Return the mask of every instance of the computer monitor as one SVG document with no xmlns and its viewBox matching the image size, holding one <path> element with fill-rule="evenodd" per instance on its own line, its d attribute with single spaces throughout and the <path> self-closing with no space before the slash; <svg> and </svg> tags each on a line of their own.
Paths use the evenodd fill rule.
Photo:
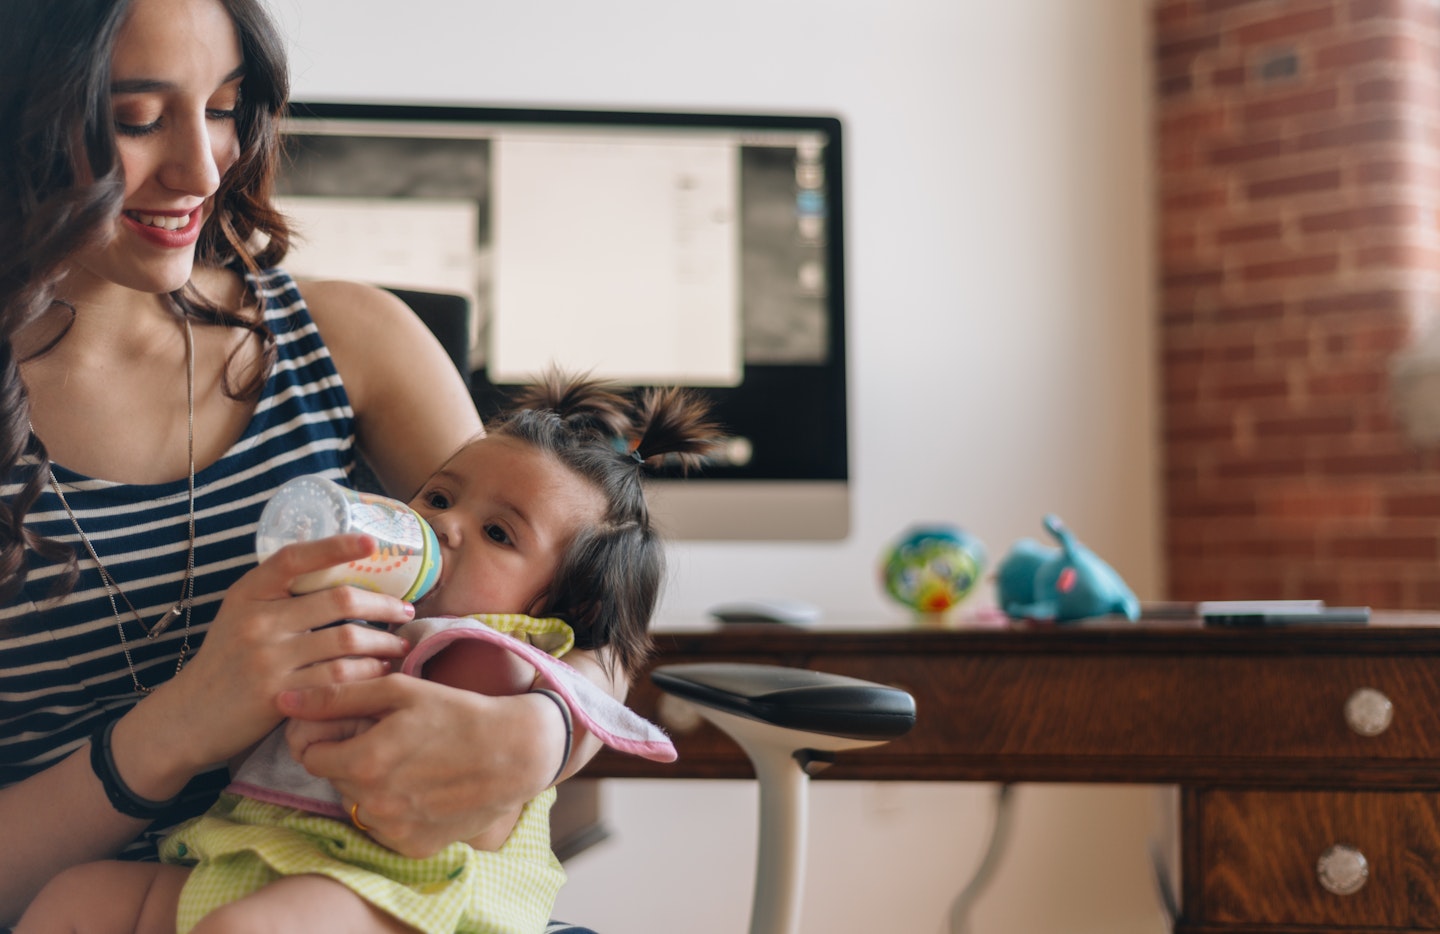
<svg viewBox="0 0 1440 934">
<path fill-rule="evenodd" d="M 296 103 L 283 126 L 286 151 L 277 186 L 279 206 L 292 218 L 298 240 L 285 264 L 298 276 L 351 278 L 392 288 L 454 292 L 468 297 L 474 313 L 453 356 L 464 361 L 480 415 L 496 412 L 513 390 L 552 364 L 634 386 L 689 384 L 709 393 L 730 439 L 697 475 L 658 475 L 650 488 L 659 523 L 669 537 L 694 540 L 819 540 L 844 538 L 850 529 L 844 293 L 841 123 L 835 116 L 654 112 L 342 103 Z"/>
</svg>

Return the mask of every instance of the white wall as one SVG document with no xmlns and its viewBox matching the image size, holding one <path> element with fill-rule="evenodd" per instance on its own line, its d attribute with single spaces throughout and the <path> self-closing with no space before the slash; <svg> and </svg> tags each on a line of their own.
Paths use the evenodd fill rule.
<svg viewBox="0 0 1440 934">
<path fill-rule="evenodd" d="M 270 0 L 291 39 L 296 98 L 835 112 L 846 120 L 855 509 L 851 538 L 827 545 L 686 544 L 674 547 L 666 614 L 691 615 L 726 597 L 791 593 L 838 612 L 894 615 L 874 584 L 875 558 L 890 537 L 915 520 L 955 520 L 983 538 L 996 558 L 1018 537 L 1040 535 L 1041 514 L 1056 511 L 1144 597 L 1161 594 L 1154 344 L 1148 4 L 1143 0 L 735 0 L 721 5 L 652 0 L 491 2 L 444 0 Z M 610 934 L 672 931 L 686 903 L 705 904 L 705 913 L 679 927 L 695 934 L 728 934 L 743 928 L 753 830 L 754 789 L 743 783 L 654 782 L 607 785 L 607 813 L 618 837 L 575 860 L 560 909 Z M 975 864 L 988 819 L 989 790 L 983 786 L 818 784 L 811 886 L 805 909 L 808 931 L 942 931 L 950 900 Z M 1148 879 L 1146 848 L 1158 796 L 1149 789 L 1027 787 L 1020 790 L 1014 846 L 975 914 L 972 934 L 1154 934 L 1164 927 Z"/>
</svg>

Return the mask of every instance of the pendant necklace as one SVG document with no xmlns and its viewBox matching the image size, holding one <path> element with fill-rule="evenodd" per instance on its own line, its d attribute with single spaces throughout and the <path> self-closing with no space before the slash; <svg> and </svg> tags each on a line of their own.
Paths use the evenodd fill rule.
<svg viewBox="0 0 1440 934">
<path fill-rule="evenodd" d="M 179 600 L 151 624 L 147 624 L 101 560 L 93 544 L 80 525 L 77 516 L 66 499 L 52 467 L 49 471 L 49 483 L 64 509 L 81 542 L 96 568 L 111 605 L 122 650 L 131 678 L 135 693 L 142 696 L 150 694 L 155 688 L 141 684 L 124 629 L 124 618 L 118 608 L 117 595 L 148 639 L 155 639 L 168 629 L 175 620 L 183 618 L 183 639 L 175 669 L 176 675 L 181 671 L 191 650 L 189 642 L 195 583 L 196 518 L 195 498 L 194 415 L 195 410 L 194 389 L 195 350 L 191 323 L 187 315 L 183 320 L 186 342 L 187 430 L 188 458 L 188 543 L 186 567 Z"/>
</svg>

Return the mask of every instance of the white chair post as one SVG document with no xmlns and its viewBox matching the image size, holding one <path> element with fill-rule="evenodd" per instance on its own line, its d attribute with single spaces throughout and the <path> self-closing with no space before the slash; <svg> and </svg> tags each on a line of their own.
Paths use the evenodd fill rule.
<svg viewBox="0 0 1440 934">
<path fill-rule="evenodd" d="M 915 723 L 914 699 L 901 689 L 833 674 L 779 666 L 736 663 L 696 663 L 661 666 L 650 675 L 661 690 L 683 701 L 739 745 L 751 762 L 760 787 L 758 849 L 750 934 L 798 934 L 805 873 L 809 777 L 830 762 L 830 753 L 883 744 L 907 732 Z"/>
<path fill-rule="evenodd" d="M 833 752 L 878 745 L 885 741 L 832 736 L 790 729 L 697 705 L 697 712 L 733 739 L 744 751 L 755 769 L 759 788 L 759 828 L 755 882 L 750 934 L 798 934 L 805 875 L 809 776 L 797 755 L 803 750 Z"/>
</svg>

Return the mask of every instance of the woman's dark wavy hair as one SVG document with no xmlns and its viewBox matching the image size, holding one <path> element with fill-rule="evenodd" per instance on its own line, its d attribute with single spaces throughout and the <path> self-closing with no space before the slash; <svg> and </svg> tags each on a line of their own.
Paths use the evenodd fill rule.
<svg viewBox="0 0 1440 934">
<path fill-rule="evenodd" d="M 490 434 L 518 439 L 553 457 L 600 490 L 607 507 L 601 523 L 580 529 L 561 559 L 555 578 L 533 611 L 565 619 L 575 631 L 577 648 L 603 649 L 602 658 L 628 676 L 634 676 L 650 652 L 649 624 L 659 597 L 664 573 L 663 543 L 651 520 L 644 488 L 645 468 L 669 460 L 687 470 L 699 464 L 721 435 L 709 416 L 709 404 L 701 396 L 678 388 L 648 390 L 632 401 L 604 383 L 551 372 L 517 398 L 516 407 L 490 428 Z"/>
<path fill-rule="evenodd" d="M 116 143 L 110 96 L 112 49 L 127 15 L 131 0 L 5 0 L 0 3 L 0 477 L 10 478 L 26 452 L 39 457 L 39 465 L 13 497 L 0 500 L 0 602 L 13 598 L 25 581 L 25 550 L 68 566 L 54 588 L 57 596 L 73 587 L 76 571 L 73 548 L 27 531 L 23 522 L 46 481 L 49 454 L 29 430 L 29 404 L 13 339 L 20 331 L 66 301 L 55 289 L 64 263 L 78 251 L 105 242 L 122 204 L 124 181 Z M 197 247 L 197 263 L 210 266 L 239 265 L 253 272 L 281 261 L 291 241 L 287 224 L 270 202 L 278 157 L 278 121 L 290 93 L 284 43 L 258 0 L 220 0 L 236 25 L 246 68 L 237 118 L 240 156 L 223 178 Z M 240 373 L 233 357 L 224 375 L 224 390 L 235 399 L 256 397 L 275 357 L 274 339 L 255 308 L 232 310 L 214 306 L 188 284 L 170 296 L 176 314 L 251 331 L 261 348 L 259 364 Z M 67 324 L 32 358 L 49 350 L 69 330 Z"/>
</svg>

